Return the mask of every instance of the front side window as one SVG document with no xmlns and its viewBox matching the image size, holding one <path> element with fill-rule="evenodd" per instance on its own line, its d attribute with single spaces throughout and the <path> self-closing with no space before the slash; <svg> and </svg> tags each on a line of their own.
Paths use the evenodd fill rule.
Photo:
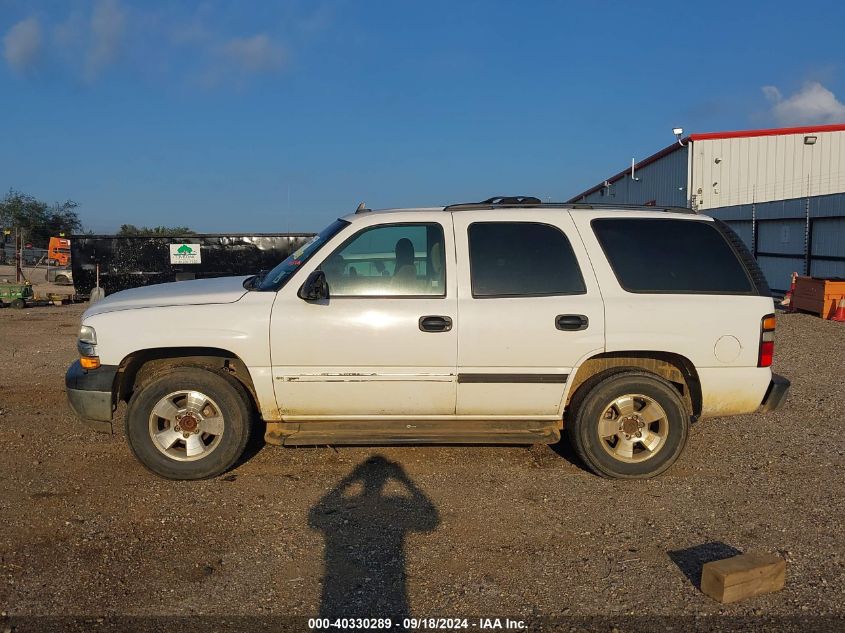
<svg viewBox="0 0 845 633">
<path fill-rule="evenodd" d="M 604 218 L 591 221 L 593 230 L 621 286 L 632 293 L 731 294 L 747 294 L 753 291 L 749 277 L 734 251 L 711 222 L 694 220 L 645 218 Z"/>
<path fill-rule="evenodd" d="M 365 229 L 354 236 L 325 259 L 320 266 L 326 277 L 331 297 L 445 296 L 445 281 L 444 238 L 442 226 L 436 223 L 381 225 Z"/>
<path fill-rule="evenodd" d="M 468 230 L 472 291 L 474 297 L 540 296 L 582 294 L 586 292 L 584 281 L 574 253 L 567 237 L 556 227 L 547 224 L 523 222 L 480 222 L 471 224 Z"/>
</svg>

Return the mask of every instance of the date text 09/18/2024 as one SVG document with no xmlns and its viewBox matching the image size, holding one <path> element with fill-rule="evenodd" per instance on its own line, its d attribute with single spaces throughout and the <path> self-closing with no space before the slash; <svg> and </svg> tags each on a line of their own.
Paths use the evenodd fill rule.
<svg viewBox="0 0 845 633">
<path fill-rule="evenodd" d="M 420 618 L 404 618 L 401 623 L 401 629 L 406 630 L 437 630 L 442 631 L 475 630 L 502 630 L 523 631 L 527 630 L 524 620 L 492 617 L 488 618 Z M 310 618 L 307 626 L 311 630 L 353 630 L 357 629 L 386 630 L 399 627 L 401 622 L 395 622 L 389 618 Z"/>
</svg>

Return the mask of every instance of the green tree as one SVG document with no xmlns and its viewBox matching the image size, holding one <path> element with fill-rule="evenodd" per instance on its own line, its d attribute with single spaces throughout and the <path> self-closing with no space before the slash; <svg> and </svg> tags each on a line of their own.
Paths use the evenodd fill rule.
<svg viewBox="0 0 845 633">
<path fill-rule="evenodd" d="M 195 235 L 194 231 L 187 227 L 168 227 L 164 226 L 148 227 L 144 226 L 140 227 L 130 224 L 122 224 L 117 234 L 119 236 L 172 236 Z"/>
<path fill-rule="evenodd" d="M 50 205 L 30 195 L 11 189 L 0 203 L 0 228 L 11 230 L 13 233 L 15 229 L 22 230 L 26 241 L 38 248 L 47 248 L 51 236 L 57 236 L 62 233 L 68 235 L 81 230 L 82 224 L 77 212 L 78 204 L 70 200 Z"/>
</svg>

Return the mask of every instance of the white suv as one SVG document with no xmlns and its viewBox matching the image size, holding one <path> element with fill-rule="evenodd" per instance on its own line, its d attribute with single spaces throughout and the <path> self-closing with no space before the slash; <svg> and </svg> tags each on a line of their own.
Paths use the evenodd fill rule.
<svg viewBox="0 0 845 633">
<path fill-rule="evenodd" d="M 541 203 L 537 198 L 510 197 L 437 208 L 372 211 L 363 208 L 334 222 L 266 275 L 178 282 L 119 292 L 87 309 L 77 342 L 82 358 L 67 371 L 66 384 L 71 407 L 93 427 L 109 432 L 117 402 L 126 400 L 125 429 L 132 452 L 151 471 L 174 480 L 216 476 L 237 463 L 253 431 L 266 425 L 265 441 L 277 445 L 440 443 L 556 443 L 563 428 L 584 464 L 600 475 L 622 478 L 650 477 L 665 471 L 682 452 L 692 420 L 776 409 L 783 401 L 790 383 L 771 372 L 775 306 L 761 272 L 739 238 L 724 223 L 686 210 Z"/>
</svg>

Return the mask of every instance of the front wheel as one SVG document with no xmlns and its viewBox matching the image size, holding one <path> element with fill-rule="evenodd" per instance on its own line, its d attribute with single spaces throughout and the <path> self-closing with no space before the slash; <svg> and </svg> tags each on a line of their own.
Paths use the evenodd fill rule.
<svg viewBox="0 0 845 633">
<path fill-rule="evenodd" d="M 567 432 L 577 454 L 591 470 L 604 477 L 630 479 L 653 477 L 663 472 L 673 464 L 682 452 L 688 437 L 690 418 L 677 390 L 669 383 L 655 375 L 643 372 L 622 372 L 604 379 L 573 401 L 573 414 L 567 426 Z"/>
<path fill-rule="evenodd" d="M 241 384 L 226 375 L 196 367 L 181 367 L 159 376 L 141 386 L 131 397 L 125 416 L 125 426 L 128 443 L 136 458 L 152 472 L 169 479 L 192 480 L 213 477 L 232 467 L 242 455 L 248 442 L 252 423 L 252 411 L 249 399 Z"/>
</svg>

